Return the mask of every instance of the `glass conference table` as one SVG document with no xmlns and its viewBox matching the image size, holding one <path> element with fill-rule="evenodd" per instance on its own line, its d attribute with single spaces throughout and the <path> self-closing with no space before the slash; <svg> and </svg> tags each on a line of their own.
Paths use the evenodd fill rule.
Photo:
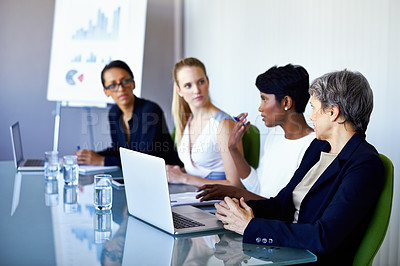
<svg viewBox="0 0 400 266">
<path fill-rule="evenodd" d="M 316 261 L 316 256 L 307 250 L 291 248 L 244 244 L 240 235 L 223 230 L 201 235 L 197 234 L 176 238 L 129 215 L 126 207 L 125 190 L 113 188 L 113 206 L 111 212 L 96 212 L 93 203 L 93 175 L 79 176 L 79 186 L 64 186 L 61 173 L 56 181 L 46 181 L 42 172 L 34 173 L 22 173 L 16 172 L 12 161 L 1 161 L 0 166 L 0 176 L 1 180 L 0 191 L 0 265 L 7 265 L 158 265 L 263 265 L 267 264 L 286 265 L 312 262 Z M 193 187 L 181 185 L 171 185 L 169 190 L 173 193 L 193 190 Z M 121 172 L 114 172 L 114 176 L 121 175 Z"/>
</svg>

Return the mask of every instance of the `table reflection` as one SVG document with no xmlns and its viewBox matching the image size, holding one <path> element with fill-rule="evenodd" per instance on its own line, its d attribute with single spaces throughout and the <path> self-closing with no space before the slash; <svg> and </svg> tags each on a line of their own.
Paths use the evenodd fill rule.
<svg viewBox="0 0 400 266">
<path fill-rule="evenodd" d="M 7 265 L 125 265 L 262 265 L 271 263 L 278 264 L 292 264 L 315 261 L 315 256 L 305 250 L 299 250 L 281 247 L 261 246 L 242 244 L 242 236 L 226 231 L 215 231 L 175 237 L 127 214 L 125 189 L 113 189 L 113 206 L 110 212 L 96 212 L 93 204 L 94 196 L 93 176 L 81 176 L 78 186 L 65 186 L 61 176 L 54 180 L 46 180 L 43 173 L 14 173 L 11 163 L 5 172 L 9 176 L 2 194 L 12 191 L 11 216 L 7 205 L 5 215 L 3 214 L 1 231 L 4 238 L 3 242 L 4 246 L 10 247 L 3 259 Z M 173 186 L 177 193 L 181 189 L 192 189 L 186 186 L 181 187 Z M 20 252 L 19 247 L 27 256 L 19 256 Z M 63 199 L 63 204 L 59 204 L 59 199 Z"/>
<path fill-rule="evenodd" d="M 20 197 L 21 183 L 22 179 L 22 175 L 20 172 L 16 172 L 15 174 L 14 183 L 13 196 L 12 201 L 11 212 L 11 216 L 13 216 L 19 204 Z"/>
<path fill-rule="evenodd" d="M 225 265 L 242 265 L 242 261 L 246 265 L 251 258 L 252 257 L 244 253 L 242 246 L 242 236 L 235 234 L 223 234 L 220 239 L 220 241 L 216 244 L 215 257 L 223 261 Z"/>
<path fill-rule="evenodd" d="M 110 239 L 104 242 L 100 258 L 101 265 L 114 266 L 121 265 L 122 263 L 124 248 L 125 244 L 128 216 L 127 210 L 125 206 L 121 213 L 123 218 L 118 229 L 112 236 Z M 134 265 L 139 265 L 138 263 Z"/>
<path fill-rule="evenodd" d="M 96 212 L 93 202 L 94 192 L 93 181 L 93 177 L 85 178 L 80 178 L 83 182 L 73 186 L 64 184 L 64 182 L 58 182 L 60 198 L 63 197 L 63 204 L 58 206 L 51 207 L 51 213 L 56 251 L 56 255 L 57 265 L 101 265 L 101 258 L 103 250 L 103 245 L 115 235 L 120 226 L 114 220 L 113 209 L 106 212 Z M 119 212 L 118 207 L 115 207 L 116 212 Z M 121 199 L 124 200 L 124 194 Z M 116 196 L 121 197 L 121 195 Z"/>
<path fill-rule="evenodd" d="M 111 235 L 111 229 L 112 213 L 110 209 L 106 209 L 108 210 L 95 210 L 94 219 L 94 231 L 95 243 L 104 243 L 105 241 L 110 239 Z"/>
<path fill-rule="evenodd" d="M 146 223 L 129 215 L 127 224 L 126 237 L 123 251 L 122 264 L 125 265 L 232 265 L 264 265 L 268 264 L 283 265 L 304 263 L 313 261 L 314 255 L 307 250 L 292 248 L 267 246 L 242 243 L 242 236 L 228 231 L 208 232 L 211 235 L 205 235 L 193 234 L 181 236 L 173 236 Z M 120 253 L 121 246 L 115 246 Z"/>
<path fill-rule="evenodd" d="M 270 262 L 254 258 L 244 253 L 242 246 L 242 237 L 237 234 L 225 231 L 218 234 L 208 232 L 213 235 L 202 235 L 204 236 L 193 235 L 179 236 L 175 237 L 131 216 L 128 219 L 126 236 L 122 261 L 122 265 L 240 265 L 244 264 L 249 265 L 258 265 Z"/>
<path fill-rule="evenodd" d="M 74 213 L 78 211 L 78 186 L 76 185 L 70 185 L 64 184 L 63 194 L 64 212 L 67 213 Z"/>
<path fill-rule="evenodd" d="M 57 206 L 59 203 L 59 189 L 58 191 L 59 186 L 58 181 L 57 179 L 51 180 L 49 180 L 45 179 L 45 186 L 44 193 L 45 201 L 45 205 L 49 207 Z"/>
</svg>

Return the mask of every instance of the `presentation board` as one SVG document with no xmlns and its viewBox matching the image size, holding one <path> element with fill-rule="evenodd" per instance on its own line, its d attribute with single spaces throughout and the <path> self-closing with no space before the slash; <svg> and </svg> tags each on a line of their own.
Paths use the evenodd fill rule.
<svg viewBox="0 0 400 266">
<path fill-rule="evenodd" d="M 101 106 L 113 102 L 111 98 L 105 96 L 101 82 L 100 74 L 105 65 L 113 60 L 121 60 L 126 62 L 130 67 L 134 75 L 136 86 L 134 94 L 140 97 L 143 60 L 147 4 L 147 0 L 56 0 L 49 74 L 47 97 L 48 101 L 59 101 L 78 106 Z"/>
</svg>

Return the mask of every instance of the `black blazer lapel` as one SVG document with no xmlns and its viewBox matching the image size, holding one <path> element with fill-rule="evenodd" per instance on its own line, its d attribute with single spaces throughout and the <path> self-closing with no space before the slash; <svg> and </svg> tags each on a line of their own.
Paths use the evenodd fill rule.
<svg viewBox="0 0 400 266">
<path fill-rule="evenodd" d="M 365 135 L 356 133 L 350 139 L 343 148 L 342 150 L 335 159 L 328 167 L 318 179 L 307 194 L 311 193 L 323 184 L 333 178 L 335 178 L 343 167 L 343 166 L 349 159 L 360 144 L 361 142 L 365 140 Z"/>
<path fill-rule="evenodd" d="M 319 140 L 318 139 L 314 139 L 305 153 L 299 167 L 295 172 L 294 176 L 291 181 L 293 188 L 300 182 L 311 168 L 319 161 L 320 155 L 322 151 L 327 152 L 330 150 L 330 146 L 328 142 Z"/>
</svg>

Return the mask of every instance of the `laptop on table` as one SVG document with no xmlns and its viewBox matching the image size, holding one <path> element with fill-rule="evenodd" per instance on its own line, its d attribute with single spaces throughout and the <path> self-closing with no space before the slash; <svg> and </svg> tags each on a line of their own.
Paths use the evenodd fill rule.
<svg viewBox="0 0 400 266">
<path fill-rule="evenodd" d="M 42 159 L 25 159 L 23 155 L 23 151 L 20 131 L 19 122 L 17 122 L 10 126 L 10 131 L 12 143 L 13 153 L 15 166 L 18 171 L 43 171 L 44 169 L 44 160 Z"/>
<path fill-rule="evenodd" d="M 171 207 L 170 197 L 169 192 L 164 159 L 120 147 L 120 152 L 123 176 L 124 176 L 125 188 L 128 211 L 132 215 L 140 219 L 173 235 L 200 232 L 223 229 L 223 224 L 213 214 L 189 205 Z"/>
</svg>

